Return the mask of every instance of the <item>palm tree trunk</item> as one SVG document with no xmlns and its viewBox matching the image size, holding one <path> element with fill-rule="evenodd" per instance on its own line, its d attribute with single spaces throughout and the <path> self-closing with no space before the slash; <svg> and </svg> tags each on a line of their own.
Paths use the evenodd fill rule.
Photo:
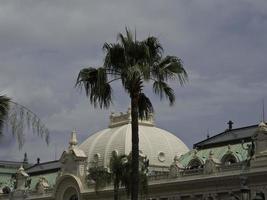
<svg viewBox="0 0 267 200">
<path fill-rule="evenodd" d="M 114 183 L 114 200 L 119 200 L 119 185 L 116 183 Z"/>
<path fill-rule="evenodd" d="M 132 136 L 132 165 L 131 184 L 131 200 L 138 200 L 139 184 L 139 143 L 138 124 L 139 126 L 138 119 L 138 95 L 135 95 L 131 97 L 131 114 L 132 122 L 131 120 Z"/>
</svg>

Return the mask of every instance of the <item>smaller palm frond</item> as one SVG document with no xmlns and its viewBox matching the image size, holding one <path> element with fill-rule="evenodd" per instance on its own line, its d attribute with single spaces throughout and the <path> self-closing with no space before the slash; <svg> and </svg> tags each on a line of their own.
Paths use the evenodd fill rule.
<svg viewBox="0 0 267 200">
<path fill-rule="evenodd" d="M 85 68 L 81 70 L 78 76 L 76 83 L 76 87 L 84 88 L 86 94 L 89 98 L 91 103 L 96 107 L 98 104 L 100 108 L 108 108 L 112 102 L 112 89 L 108 81 L 107 73 L 105 68 L 99 67 L 101 68 Z"/>
<path fill-rule="evenodd" d="M 173 90 L 166 82 L 162 81 L 154 81 L 153 86 L 153 90 L 155 94 L 159 95 L 161 99 L 164 97 L 166 97 L 169 101 L 170 105 L 173 105 L 175 101 L 175 95 Z"/>
<path fill-rule="evenodd" d="M 150 65 L 152 65 L 156 62 L 159 62 L 162 56 L 163 52 L 163 50 L 162 45 L 161 45 L 156 37 L 148 37 L 144 42 L 148 48 L 149 49 L 149 53 Z"/>
<path fill-rule="evenodd" d="M 10 98 L 8 98 L 8 97 L 4 95 L 0 95 L 0 134 L 2 133 L 3 125 L 4 125 L 4 121 L 7 119 L 10 106 Z"/>
<path fill-rule="evenodd" d="M 50 133 L 48 129 L 38 116 L 32 111 L 28 108 L 16 102 L 10 100 L 10 107 L 9 111 L 8 116 L 5 122 L 7 129 L 7 130 L 11 130 L 13 136 L 16 137 L 19 145 L 20 150 L 24 144 L 25 140 L 25 131 L 28 130 L 32 130 L 33 133 L 38 135 L 39 136 L 43 139 L 44 139 L 47 145 L 49 144 L 49 139 Z"/>
<path fill-rule="evenodd" d="M 167 56 L 164 58 L 158 63 L 153 66 L 152 73 L 155 78 L 162 81 L 168 81 L 166 80 L 171 79 L 173 80 L 178 79 L 179 82 L 182 86 L 187 80 L 187 74 L 183 66 L 182 60 L 174 56 Z"/>
<path fill-rule="evenodd" d="M 125 29 L 126 33 L 126 36 L 125 36 L 121 33 L 120 32 L 117 36 L 117 40 L 125 47 L 130 46 L 133 42 L 134 44 L 133 36 L 130 30 L 126 27 Z"/>
<path fill-rule="evenodd" d="M 140 93 L 138 103 L 139 118 L 142 120 L 145 119 L 147 120 L 148 118 L 149 120 L 150 114 L 154 112 L 153 106 L 150 100 L 144 93 Z"/>
<path fill-rule="evenodd" d="M 124 48 L 120 45 L 122 44 L 113 44 L 105 43 L 103 47 L 103 49 L 106 54 L 105 58 L 104 59 L 104 67 L 113 75 L 118 75 L 122 72 L 126 65 L 125 53 Z"/>
</svg>

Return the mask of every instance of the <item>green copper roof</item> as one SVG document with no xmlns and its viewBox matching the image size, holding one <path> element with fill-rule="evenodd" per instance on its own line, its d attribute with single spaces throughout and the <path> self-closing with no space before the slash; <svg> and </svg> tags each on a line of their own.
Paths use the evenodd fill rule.
<svg viewBox="0 0 267 200">
<path fill-rule="evenodd" d="M 242 144 L 235 144 L 230 146 L 226 145 L 224 146 L 211 148 L 205 149 L 196 150 L 194 149 L 183 155 L 179 158 L 179 162 L 185 167 L 187 166 L 192 159 L 197 158 L 205 163 L 205 160 L 209 157 L 211 151 L 213 154 L 213 158 L 218 160 L 220 161 L 222 160 L 223 156 L 230 154 L 230 153 L 236 157 L 239 162 L 241 162 L 247 159 L 247 150 L 245 150 L 242 146 Z M 244 143 L 244 147 L 246 147 L 248 143 Z"/>
<path fill-rule="evenodd" d="M 50 187 L 53 187 L 55 185 L 56 179 L 56 178 L 58 174 L 57 172 L 53 173 L 50 173 L 39 175 L 29 177 L 31 178 L 31 186 L 30 186 L 32 190 L 35 190 L 35 187 L 37 183 L 38 182 L 40 177 L 45 177 L 45 178 L 48 182 Z"/>
<path fill-rule="evenodd" d="M 11 187 L 12 185 L 11 179 L 11 175 L 4 174 L 0 174 L 0 189 L 4 187 L 4 186 L 8 186 Z"/>
</svg>

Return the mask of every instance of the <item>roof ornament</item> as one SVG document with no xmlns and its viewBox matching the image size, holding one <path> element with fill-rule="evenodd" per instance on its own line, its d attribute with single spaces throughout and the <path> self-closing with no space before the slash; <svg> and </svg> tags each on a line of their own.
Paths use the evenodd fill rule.
<svg viewBox="0 0 267 200">
<path fill-rule="evenodd" d="M 258 129 L 257 132 L 259 132 L 267 134 L 267 125 L 263 122 L 262 122 L 258 125 Z"/>
<path fill-rule="evenodd" d="M 231 145 L 229 143 L 228 146 L 228 152 L 227 150 L 228 153 L 232 153 Z"/>
<path fill-rule="evenodd" d="M 126 112 L 122 112 L 115 114 L 117 113 L 112 112 L 109 118 L 110 118 L 110 121 L 109 128 L 117 127 L 123 125 L 132 123 L 131 122 L 131 109 L 129 106 Z M 139 119 L 139 125 L 154 126 L 155 124 L 154 125 L 153 113 L 150 113 L 148 117 L 148 119 L 144 119 L 144 120 Z"/>
<path fill-rule="evenodd" d="M 230 119 L 228 123 L 227 122 L 228 126 L 228 130 L 232 130 L 232 129 L 234 122 L 233 123 Z"/>
<path fill-rule="evenodd" d="M 71 134 L 71 137 L 69 143 L 70 144 L 69 149 L 73 149 L 78 143 L 77 139 L 76 132 L 74 129 Z"/>
<path fill-rule="evenodd" d="M 193 158 L 196 158 L 197 156 L 197 151 L 198 153 L 197 149 L 193 149 Z"/>
<path fill-rule="evenodd" d="M 213 159 L 213 156 L 214 154 L 212 150 L 209 152 L 209 159 Z"/>
<path fill-rule="evenodd" d="M 23 163 L 28 164 L 28 160 L 27 153 L 25 151 L 24 156 Z"/>
</svg>

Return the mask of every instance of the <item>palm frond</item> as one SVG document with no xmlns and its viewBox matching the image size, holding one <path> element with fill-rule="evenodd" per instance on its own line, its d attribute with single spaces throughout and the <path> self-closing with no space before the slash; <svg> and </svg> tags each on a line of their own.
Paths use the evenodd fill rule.
<svg viewBox="0 0 267 200">
<path fill-rule="evenodd" d="M 150 114 L 154 112 L 153 106 L 149 98 L 143 93 L 142 92 L 139 96 L 138 105 L 139 117 L 141 120 L 146 119 L 146 120 L 149 119 L 150 115 Z"/>
<path fill-rule="evenodd" d="M 149 50 L 150 61 L 150 65 L 152 65 L 156 62 L 159 62 L 162 56 L 163 52 L 163 50 L 162 46 L 156 37 L 149 37 L 144 41 Z"/>
<path fill-rule="evenodd" d="M 10 101 L 10 107 L 8 117 L 6 121 L 7 128 L 11 127 L 11 131 L 13 136 L 16 137 L 19 145 L 20 150 L 25 142 L 25 133 L 26 129 L 31 130 L 39 136 L 44 139 L 48 146 L 49 142 L 49 137 L 50 133 L 49 130 L 37 115 L 32 111 L 28 108 L 16 102 L 12 101 Z"/>
<path fill-rule="evenodd" d="M 89 98 L 91 103 L 96 107 L 98 106 L 101 108 L 108 108 L 112 102 L 112 89 L 108 81 L 108 78 L 107 73 L 105 68 L 101 67 L 99 68 L 85 68 L 80 71 L 76 82 L 76 87 L 80 87 L 80 88 L 85 90 L 86 94 Z"/>
<path fill-rule="evenodd" d="M 103 49 L 106 54 L 105 58 L 104 59 L 104 66 L 111 74 L 112 75 L 116 75 L 122 71 L 124 70 L 127 65 L 125 57 L 125 52 L 123 47 L 119 44 L 113 44 L 105 43 L 103 47 Z"/>
<path fill-rule="evenodd" d="M 3 129 L 4 122 L 8 116 L 8 112 L 10 107 L 10 98 L 8 98 L 8 97 L 4 95 L 0 95 L 0 134 L 2 133 L 2 129 Z"/>
<path fill-rule="evenodd" d="M 159 95 L 161 99 L 164 97 L 166 97 L 169 101 L 170 105 L 173 105 L 175 101 L 175 97 L 173 89 L 165 82 L 161 81 L 154 81 L 153 86 L 153 90 L 155 94 Z"/>
<path fill-rule="evenodd" d="M 171 79 L 173 80 L 178 79 L 178 80 L 181 86 L 182 85 L 186 82 L 188 77 L 186 72 L 183 66 L 182 60 L 174 56 L 166 56 L 166 57 L 162 59 L 159 63 L 153 66 L 152 73 L 155 78 L 161 81 L 168 81 L 166 80 Z"/>
</svg>

